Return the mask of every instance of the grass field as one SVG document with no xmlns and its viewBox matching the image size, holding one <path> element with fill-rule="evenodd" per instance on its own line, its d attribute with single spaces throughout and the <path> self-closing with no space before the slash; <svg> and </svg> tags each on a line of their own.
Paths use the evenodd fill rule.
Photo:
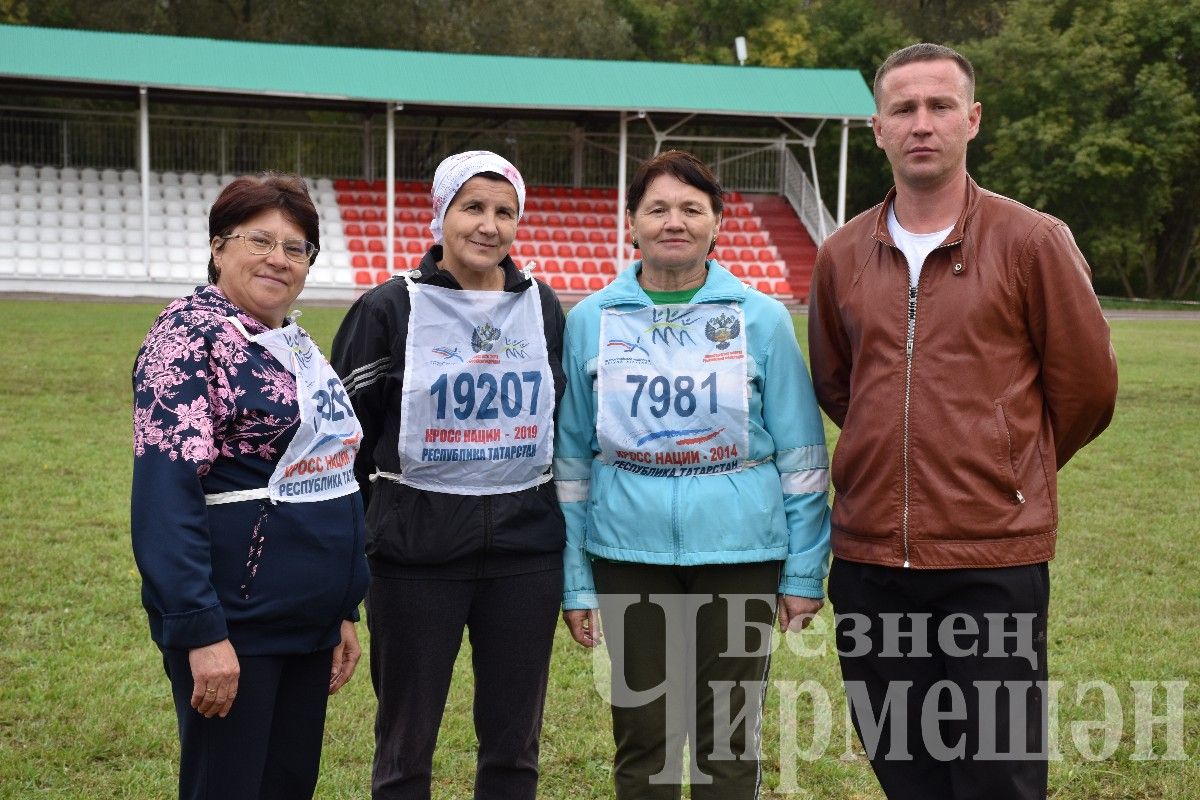
<svg viewBox="0 0 1200 800">
<path fill-rule="evenodd" d="M 139 583 L 127 539 L 130 456 L 130 372 L 134 353 L 160 305 L 0 301 L 0 604 L 5 622 L 0 637 L 0 798 L 167 798 L 174 794 L 175 725 L 167 683 L 138 602 Z M 1121 363 L 1121 401 L 1111 430 L 1074 460 L 1061 475 L 1062 515 L 1058 557 L 1054 563 L 1050 655 L 1051 677 L 1063 682 L 1058 715 L 1062 758 L 1051 765 L 1051 797 L 1061 800 L 1200 798 L 1200 578 L 1194 557 L 1200 544 L 1200 322 L 1189 321 L 1115 321 L 1112 331 Z M 784 646 L 775 655 L 764 738 L 767 798 L 881 799 L 865 759 L 848 743 L 843 703 L 829 631 L 807 640 L 810 650 L 825 644 L 825 655 L 802 657 Z M 607 709 L 594 689 L 590 657 L 559 629 L 543 734 L 541 798 L 609 798 L 612 747 Z M 331 704 L 318 797 L 362 798 L 368 795 L 374 701 L 365 667 Z M 1181 760 L 1137 760 L 1134 681 L 1191 681 L 1185 692 Z M 469 798 L 473 768 L 469 663 L 461 657 L 437 755 L 435 798 Z M 833 708 L 829 743 L 813 761 L 794 757 L 813 740 L 813 701 L 793 689 L 812 680 Z M 343 311 L 314 308 L 302 321 L 326 348 Z M 1103 691 L 1093 687 L 1080 701 L 1077 692 L 1093 680 L 1112 686 L 1118 704 L 1107 706 L 1113 752 L 1105 756 Z M 1167 725 L 1151 727 L 1157 754 L 1169 749 Z M 795 732 L 780 734 L 781 706 L 798 721 Z M 1158 688 L 1153 711 L 1165 714 L 1165 688 Z M 1101 760 L 1087 759 L 1080 751 L 1101 752 Z"/>
</svg>

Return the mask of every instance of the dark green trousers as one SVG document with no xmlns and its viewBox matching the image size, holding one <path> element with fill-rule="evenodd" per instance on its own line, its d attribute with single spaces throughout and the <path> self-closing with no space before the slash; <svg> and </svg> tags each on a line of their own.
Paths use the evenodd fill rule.
<svg viewBox="0 0 1200 800">
<path fill-rule="evenodd" d="M 689 741 L 691 797 L 695 800 L 736 800 L 756 798 L 759 794 L 762 707 L 765 698 L 780 562 L 682 567 L 598 561 L 593 564 L 604 634 L 612 663 L 612 715 L 616 751 L 614 774 L 617 800 L 676 800 L 681 797 L 683 746 Z"/>
</svg>

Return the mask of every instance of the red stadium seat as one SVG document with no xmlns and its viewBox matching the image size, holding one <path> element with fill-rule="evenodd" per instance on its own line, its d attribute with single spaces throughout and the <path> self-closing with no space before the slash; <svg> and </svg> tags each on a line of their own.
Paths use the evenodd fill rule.
<svg viewBox="0 0 1200 800">
<path fill-rule="evenodd" d="M 738 278 L 747 278 L 745 266 L 739 262 L 735 262 L 725 265 L 734 276 Z"/>
<path fill-rule="evenodd" d="M 578 229 L 574 229 L 570 231 L 569 237 L 571 242 L 578 243 L 585 243 L 588 241 L 587 234 L 582 230 Z"/>
<path fill-rule="evenodd" d="M 721 226 L 723 230 L 730 232 L 737 232 L 741 230 L 741 222 L 737 218 L 731 217 L 727 217 L 723 219 Z"/>
<path fill-rule="evenodd" d="M 557 228 L 551 231 L 551 239 L 555 242 L 567 242 L 570 240 L 566 231 L 560 228 Z"/>
<path fill-rule="evenodd" d="M 576 275 L 571 277 L 568 286 L 571 291 L 587 291 L 587 286 L 585 280 L 581 275 Z"/>
<path fill-rule="evenodd" d="M 592 249 L 588 244 L 576 244 L 574 250 L 576 258 L 585 259 L 593 257 Z"/>
<path fill-rule="evenodd" d="M 748 216 L 748 218 L 743 221 L 743 230 L 751 233 L 761 231 L 761 226 L 757 217 Z M 747 215 L 749 214 L 749 210 L 747 208 Z"/>
<path fill-rule="evenodd" d="M 555 251 L 553 245 L 547 243 L 539 244 L 537 254 L 539 258 L 545 259 L 555 257 Z"/>
<path fill-rule="evenodd" d="M 372 208 L 365 208 L 361 211 L 362 219 L 367 222 L 379 222 L 383 221 L 383 214 L 376 209 Z"/>
<path fill-rule="evenodd" d="M 410 239 L 406 242 L 405 251 L 409 254 L 415 254 L 413 255 L 423 254 L 427 248 L 423 247 L 423 241 Z"/>
<path fill-rule="evenodd" d="M 349 190 L 351 187 L 351 181 L 348 179 L 335 179 L 333 183 L 335 191 L 341 192 Z"/>
<path fill-rule="evenodd" d="M 378 254 L 371 257 L 371 267 L 380 270 L 387 270 L 387 260 L 385 255 Z"/>
<path fill-rule="evenodd" d="M 369 223 L 363 226 L 364 235 L 368 237 L 381 237 L 384 235 L 382 226 L 374 223 Z"/>
<path fill-rule="evenodd" d="M 588 232 L 587 238 L 589 242 L 596 243 L 605 243 L 604 231 L 593 229 Z"/>
<path fill-rule="evenodd" d="M 369 239 L 367 242 L 367 248 L 368 252 L 377 253 L 382 253 L 386 251 L 386 247 L 383 241 L 379 239 Z"/>
<path fill-rule="evenodd" d="M 771 263 L 766 266 L 766 277 L 774 279 L 782 279 L 784 276 L 782 268 L 776 263 Z"/>
<path fill-rule="evenodd" d="M 756 255 L 751 249 L 742 249 L 738 251 L 737 259 L 746 262 L 752 262 L 756 260 Z"/>
<path fill-rule="evenodd" d="M 579 228 L 582 224 L 578 216 L 574 214 L 566 214 L 563 218 L 563 226 L 570 228 Z"/>
<path fill-rule="evenodd" d="M 385 269 L 375 271 L 375 283 L 378 284 L 382 283 L 391 278 L 391 273 Z"/>
<path fill-rule="evenodd" d="M 548 273 L 556 273 L 560 271 L 560 266 L 557 259 L 551 258 L 541 261 L 541 268 Z"/>
<path fill-rule="evenodd" d="M 354 276 L 356 285 L 368 286 L 372 284 L 372 273 L 368 270 L 360 269 L 355 271 Z"/>
<path fill-rule="evenodd" d="M 782 297 L 790 297 L 792 294 L 792 290 L 790 284 L 785 280 L 780 279 L 775 281 L 773 285 L 774 293 L 775 294 Z"/>
<path fill-rule="evenodd" d="M 562 272 L 569 274 L 579 274 L 581 271 L 579 263 L 573 259 L 567 259 L 562 262 Z"/>
<path fill-rule="evenodd" d="M 754 233 L 749 235 L 749 246 L 757 248 L 763 248 L 769 246 L 767 238 L 763 233 Z"/>
<path fill-rule="evenodd" d="M 346 222 L 356 222 L 362 219 L 358 210 L 354 208 L 344 208 L 342 211 L 342 219 Z"/>
<path fill-rule="evenodd" d="M 396 219 L 401 222 L 415 222 L 417 218 L 414 212 L 408 209 L 399 209 L 396 215 Z"/>
<path fill-rule="evenodd" d="M 395 255 L 393 258 L 393 268 L 396 270 L 405 270 L 409 268 L 407 258 L 402 255 Z"/>
<path fill-rule="evenodd" d="M 351 266 L 356 269 L 366 269 L 369 265 L 368 259 L 365 255 L 357 254 L 351 257 Z"/>
<path fill-rule="evenodd" d="M 764 280 L 756 281 L 755 287 L 761 292 L 767 294 L 772 294 L 774 288 L 771 281 Z"/>
<path fill-rule="evenodd" d="M 760 261 L 765 262 L 774 261 L 775 255 L 770 248 L 760 248 L 757 252 L 757 259 Z"/>
<path fill-rule="evenodd" d="M 559 258 L 571 258 L 574 254 L 573 248 L 568 244 L 563 243 L 558 245 L 555 252 Z"/>
<path fill-rule="evenodd" d="M 747 264 L 747 271 L 748 277 L 757 279 L 765 277 L 765 272 L 760 264 L 756 263 Z"/>
<path fill-rule="evenodd" d="M 350 239 L 347 244 L 349 251 L 359 253 L 366 251 L 366 245 L 363 239 Z"/>
<path fill-rule="evenodd" d="M 599 266 L 594 260 L 584 260 L 580 265 L 582 273 L 590 275 L 599 274 Z"/>
<path fill-rule="evenodd" d="M 350 206 L 355 204 L 355 199 L 354 195 L 347 192 L 337 194 L 337 203 L 341 206 Z"/>
<path fill-rule="evenodd" d="M 742 201 L 742 196 L 740 192 L 736 191 L 730 191 L 725 193 L 725 201 L 735 203 Z"/>
<path fill-rule="evenodd" d="M 420 238 L 422 234 L 420 228 L 414 224 L 408 224 L 403 226 L 402 231 L 402 235 L 407 238 Z"/>
<path fill-rule="evenodd" d="M 526 242 L 521 242 L 514 245 L 513 252 L 524 258 L 532 258 L 536 257 L 537 251 L 536 245 Z"/>
<path fill-rule="evenodd" d="M 551 240 L 551 235 L 549 230 L 545 228 L 536 228 L 533 232 L 533 237 L 536 241 L 543 242 L 547 242 Z"/>
<path fill-rule="evenodd" d="M 417 220 L 424 223 L 428 223 L 432 221 L 434 217 L 432 210 L 427 208 L 425 209 L 420 209 L 417 213 Z"/>
<path fill-rule="evenodd" d="M 561 275 L 555 275 L 550 276 L 550 284 L 551 288 L 557 291 L 565 291 L 567 288 L 567 284 L 565 278 Z"/>
<path fill-rule="evenodd" d="M 363 235 L 363 231 L 362 226 L 358 223 L 349 223 L 344 226 L 344 235 L 348 237 L 359 237 Z"/>
<path fill-rule="evenodd" d="M 616 275 L 616 267 L 615 262 L 606 260 L 600 263 L 600 269 L 603 274 L 608 275 Z"/>
<path fill-rule="evenodd" d="M 562 219 L 560 215 L 556 213 L 552 213 L 545 216 L 545 225 L 552 227 L 559 227 L 563 225 Z"/>
<path fill-rule="evenodd" d="M 589 278 L 587 283 L 589 291 L 596 291 L 602 289 L 606 285 L 606 281 L 601 276 L 593 276 Z"/>
<path fill-rule="evenodd" d="M 369 184 L 365 180 L 359 179 L 353 179 L 350 184 L 350 188 L 356 191 L 363 191 L 369 188 Z"/>
</svg>

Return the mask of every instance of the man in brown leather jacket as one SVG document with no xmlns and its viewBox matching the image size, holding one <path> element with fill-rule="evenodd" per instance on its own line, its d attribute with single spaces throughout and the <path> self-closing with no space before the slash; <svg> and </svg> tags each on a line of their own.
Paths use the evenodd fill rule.
<svg viewBox="0 0 1200 800">
<path fill-rule="evenodd" d="M 1057 525 L 1056 473 L 1079 449 L 1105 429 L 1113 413 L 1117 385 L 1115 357 L 1086 263 L 1065 223 L 977 186 L 966 171 L 966 144 L 978 134 L 982 106 L 974 100 L 974 69 L 960 53 L 923 43 L 892 54 L 875 75 L 874 135 L 892 165 L 895 187 L 881 204 L 850 221 L 826 241 L 818 256 L 809 324 L 810 361 L 819 404 L 842 430 L 833 459 L 834 502 L 829 592 L 837 617 L 839 655 L 856 728 L 888 798 L 1040 798 L 1046 794 L 1046 616 Z"/>
</svg>

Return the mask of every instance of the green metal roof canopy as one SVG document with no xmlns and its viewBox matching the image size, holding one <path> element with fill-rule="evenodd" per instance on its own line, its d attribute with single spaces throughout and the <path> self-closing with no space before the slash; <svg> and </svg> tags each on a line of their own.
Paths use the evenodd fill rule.
<svg viewBox="0 0 1200 800">
<path fill-rule="evenodd" d="M 26 80 L 142 87 L 171 90 L 489 109 L 661 112 L 749 117 L 867 120 L 874 110 L 873 98 L 861 75 L 855 70 L 796 69 L 496 56 L 259 43 L 0 25 L 0 76 Z"/>
</svg>

